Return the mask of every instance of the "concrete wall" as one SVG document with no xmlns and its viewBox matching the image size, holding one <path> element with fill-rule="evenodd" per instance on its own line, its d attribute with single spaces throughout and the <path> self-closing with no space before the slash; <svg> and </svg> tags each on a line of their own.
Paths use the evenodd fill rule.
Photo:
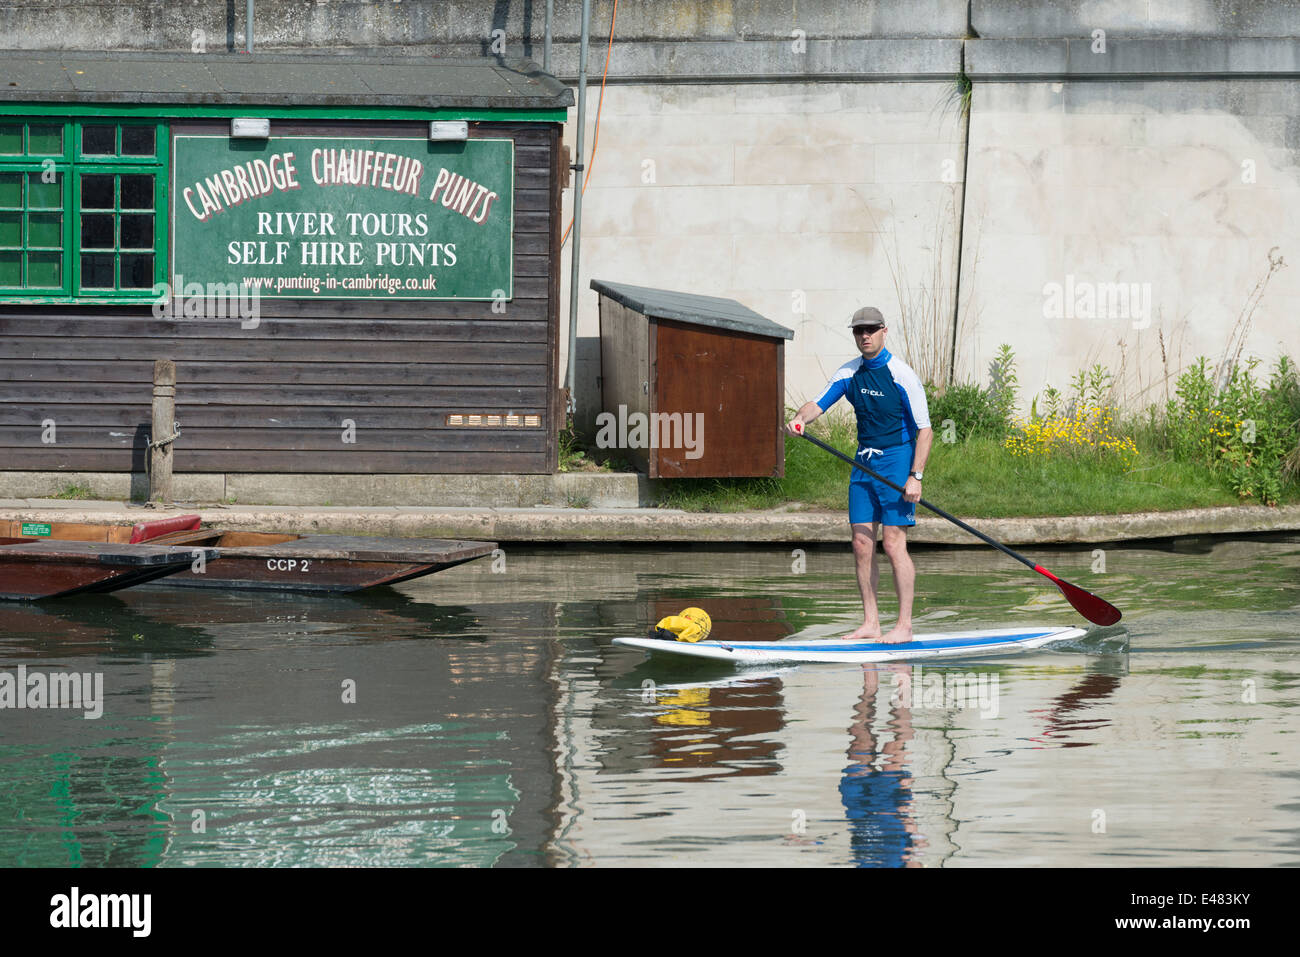
<svg viewBox="0 0 1300 957">
<path fill-rule="evenodd" d="M 508 55 L 541 58 L 546 2 L 539 0 L 256 0 L 254 20 L 255 47 L 354 50 L 361 46 L 487 53 L 499 30 Z M 647 45 L 788 39 L 793 28 L 824 39 L 961 36 L 965 28 L 966 0 L 707 0 L 644 0 L 619 6 L 617 40 Z M 6 47 L 30 49 L 189 50 L 194 29 L 202 29 L 211 48 L 243 49 L 245 0 L 111 0 L 107 3 L 78 0 L 3 0 L 0 4 L 0 31 Z M 554 0 L 553 38 L 570 46 L 580 38 L 581 0 Z M 607 38 L 614 0 L 592 0 L 592 35 Z"/>
<path fill-rule="evenodd" d="M 1174 385 L 1166 379 L 1198 354 L 1219 361 L 1256 285 L 1270 273 L 1269 254 L 1292 261 L 1300 250 L 1300 192 L 1297 129 L 1300 89 L 1293 80 L 1205 80 L 1194 83 L 1161 80 L 1152 82 L 1055 82 L 991 83 L 978 86 L 971 133 L 964 289 L 970 296 L 973 356 L 984 361 L 1003 340 L 1021 356 L 1021 384 L 1029 395 L 1050 383 L 1060 389 L 1081 366 L 1097 361 L 1123 376 L 1118 397 L 1133 406 L 1165 401 Z M 1254 312 L 1246 350 L 1270 362 L 1283 352 L 1300 353 L 1300 271 L 1288 266 L 1274 272 Z M 1102 290 L 1129 291 L 1130 308 L 1089 309 L 1088 296 Z M 1074 308 L 1056 309 L 1048 284 L 1073 292 Z"/>
<path fill-rule="evenodd" d="M 588 277 L 733 298 L 797 333 L 785 352 L 789 401 L 798 402 L 855 351 L 845 323 L 858 306 L 877 303 L 894 316 L 898 311 L 895 278 L 910 285 L 906 297 L 928 292 L 934 264 L 923 248 L 942 230 L 948 254 L 939 253 L 938 275 L 950 289 L 955 265 L 955 224 L 961 185 L 943 179 L 961 176 L 960 122 L 946 102 L 954 84 L 937 83 L 739 84 L 618 85 L 606 89 L 598 149 L 583 207 L 579 335 L 596 335 L 599 317 Z M 567 246 L 563 276 L 570 270 Z"/>
<path fill-rule="evenodd" d="M 598 330 L 592 277 L 731 297 L 797 331 L 787 350 L 787 398 L 794 404 L 813 394 L 853 349 L 843 323 L 854 307 L 870 302 L 911 325 L 891 328 L 891 345 L 922 371 L 943 366 L 956 311 L 959 376 L 981 378 L 999 343 L 1014 347 L 1026 397 L 1098 360 L 1124 376 L 1118 397 L 1134 405 L 1164 398 L 1168 377 L 1198 354 L 1220 358 L 1272 255 L 1288 261 L 1300 255 L 1292 222 L 1300 220 L 1300 4 L 1247 0 L 1103 0 L 1085 5 L 1059 0 L 824 0 L 669 0 L 620 6 L 591 184 L 585 194 L 579 336 Z M 260 0 L 256 15 L 258 48 L 435 55 L 542 55 L 544 0 L 379 3 Z M 19 48 L 190 49 L 198 29 L 215 54 L 243 45 L 243 2 L 126 2 L 110 4 L 0 0 L 0 35 Z M 1300 354 L 1298 268 L 1276 270 L 1259 300 L 1246 340 L 1247 355 Z M 578 0 L 557 0 L 553 72 L 569 80 L 577 71 Z M 612 2 L 594 2 L 587 144 L 591 145 Z M 1137 284 L 1137 311 L 1087 319 L 1086 292 L 1115 292 L 1117 283 Z M 969 157 L 954 93 L 962 69 L 973 81 Z M 958 224 L 964 225 L 959 309 L 953 309 Z M 1053 284 L 1086 300 L 1053 309 Z M 588 396 L 599 369 L 579 361 Z"/>
</svg>

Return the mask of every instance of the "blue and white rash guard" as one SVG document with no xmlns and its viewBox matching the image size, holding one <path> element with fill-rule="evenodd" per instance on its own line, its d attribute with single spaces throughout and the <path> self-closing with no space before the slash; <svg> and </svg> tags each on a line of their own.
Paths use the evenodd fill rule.
<svg viewBox="0 0 1300 957">
<path fill-rule="evenodd" d="M 859 446 L 883 449 L 914 442 L 919 429 L 930 427 L 927 401 L 920 378 L 909 366 L 884 349 L 870 362 L 860 356 L 847 362 L 838 369 L 824 392 L 816 401 L 823 413 L 841 398 L 848 398 L 857 413 Z"/>
</svg>

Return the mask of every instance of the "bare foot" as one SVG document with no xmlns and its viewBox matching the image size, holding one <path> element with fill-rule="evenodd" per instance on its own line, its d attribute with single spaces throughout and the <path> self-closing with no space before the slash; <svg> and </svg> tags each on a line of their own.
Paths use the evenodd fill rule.
<svg viewBox="0 0 1300 957">
<path fill-rule="evenodd" d="M 913 634 L 910 626 L 905 626 L 897 625 L 878 640 L 881 644 L 899 643 L 907 643 L 913 641 Z"/>
<path fill-rule="evenodd" d="M 876 641 L 880 640 L 881 634 L 881 630 L 878 624 L 869 624 L 865 623 L 849 635 L 845 636 L 845 640 L 867 640 Z"/>
</svg>

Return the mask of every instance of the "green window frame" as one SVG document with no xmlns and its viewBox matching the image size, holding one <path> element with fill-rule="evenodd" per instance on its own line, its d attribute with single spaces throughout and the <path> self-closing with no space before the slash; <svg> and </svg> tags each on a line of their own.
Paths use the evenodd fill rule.
<svg viewBox="0 0 1300 957">
<path fill-rule="evenodd" d="M 44 295 L 66 295 L 68 286 L 64 250 L 67 244 L 68 177 L 62 172 L 0 170 L 0 290 L 21 289 Z"/>
<path fill-rule="evenodd" d="M 124 303 L 153 301 L 153 287 L 166 280 L 167 240 L 168 126 L 161 121 L 118 118 L 44 119 L 0 116 L 0 302 Z"/>
</svg>

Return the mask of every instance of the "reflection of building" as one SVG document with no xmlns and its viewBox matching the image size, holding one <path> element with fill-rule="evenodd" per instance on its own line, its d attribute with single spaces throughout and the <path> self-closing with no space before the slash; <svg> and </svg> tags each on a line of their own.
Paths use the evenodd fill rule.
<svg viewBox="0 0 1300 957">
<path fill-rule="evenodd" d="M 707 611 L 713 624 L 712 638 L 723 640 L 774 641 L 788 638 L 797 629 L 785 619 L 781 598 L 744 596 L 719 596 L 709 598 Z M 677 599 L 658 598 L 652 603 L 651 622 L 679 613 L 683 607 Z"/>
<path fill-rule="evenodd" d="M 26 824 L 0 835 L 8 864 L 160 866 L 206 864 L 315 865 L 536 865 L 550 834 L 554 801 L 551 685 L 545 680 L 554 654 L 552 605 L 522 602 L 479 608 L 423 606 L 396 592 L 361 602 L 264 595 L 248 605 L 221 595 L 176 597 L 173 589 L 129 592 L 128 627 L 143 628 L 134 645 L 114 632 L 65 646 L 57 609 L 31 621 L 46 632 L 8 632 L 5 658 L 39 657 L 46 667 L 103 670 L 107 705 L 100 721 L 46 711 L 5 712 L 0 748 Z M 536 622 L 539 636 L 487 642 L 503 620 Z M 178 655 L 175 648 L 196 638 L 202 651 Z M 151 647 L 160 651 L 150 666 L 139 662 Z"/>
</svg>

